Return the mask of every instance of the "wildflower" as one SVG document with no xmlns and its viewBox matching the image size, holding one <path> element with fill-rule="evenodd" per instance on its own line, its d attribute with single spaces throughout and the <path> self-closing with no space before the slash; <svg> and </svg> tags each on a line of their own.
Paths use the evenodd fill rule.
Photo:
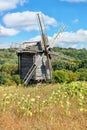
<svg viewBox="0 0 87 130">
<path fill-rule="evenodd" d="M 38 99 L 40 99 L 40 96 L 37 96 Z"/>
<path fill-rule="evenodd" d="M 35 102 L 35 98 L 31 98 L 31 102 Z"/>
</svg>

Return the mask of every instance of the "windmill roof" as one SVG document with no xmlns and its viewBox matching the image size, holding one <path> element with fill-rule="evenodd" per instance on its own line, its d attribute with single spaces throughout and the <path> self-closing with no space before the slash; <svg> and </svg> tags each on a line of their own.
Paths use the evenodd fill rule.
<svg viewBox="0 0 87 130">
<path fill-rule="evenodd" d="M 22 44 L 21 45 L 17 51 L 17 53 L 28 53 L 26 52 L 31 53 L 43 52 L 44 49 L 43 48 L 40 41 L 37 41 L 33 42 L 25 42 Z"/>
</svg>

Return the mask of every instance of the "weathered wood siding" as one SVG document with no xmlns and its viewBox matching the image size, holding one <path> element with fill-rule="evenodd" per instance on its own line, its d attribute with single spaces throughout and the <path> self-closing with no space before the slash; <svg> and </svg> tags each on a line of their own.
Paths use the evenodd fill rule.
<svg viewBox="0 0 87 130">
<path fill-rule="evenodd" d="M 36 81 L 43 80 L 51 79 L 50 74 L 49 66 L 47 62 L 48 60 L 47 61 L 47 56 L 43 53 L 34 54 L 32 53 L 20 53 L 19 56 L 19 64 L 20 78 L 23 79 L 24 79 L 29 70 L 34 63 L 38 66 L 37 67 L 32 78 L 34 80 L 38 80 Z"/>
<path fill-rule="evenodd" d="M 46 55 L 45 55 L 41 53 L 42 54 L 36 55 L 35 61 L 36 59 L 37 64 L 36 75 L 36 80 L 46 80 L 51 78 L 50 75 L 49 67 L 47 65 L 47 59 Z M 39 61 L 38 59 L 39 56 Z"/>
<path fill-rule="evenodd" d="M 33 65 L 34 59 L 34 54 L 27 53 L 23 53 L 19 55 L 20 57 L 20 75 L 21 79 L 25 79 L 24 78 L 26 75 L 28 71 L 31 67 Z"/>
</svg>

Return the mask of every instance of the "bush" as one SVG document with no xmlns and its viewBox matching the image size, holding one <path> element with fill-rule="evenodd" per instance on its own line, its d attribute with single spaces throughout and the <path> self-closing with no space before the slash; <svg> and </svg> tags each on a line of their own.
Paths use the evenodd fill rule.
<svg viewBox="0 0 87 130">
<path fill-rule="evenodd" d="M 20 76 L 18 75 L 14 75 L 13 74 L 12 79 L 17 85 L 21 83 Z"/>
<path fill-rule="evenodd" d="M 5 85 L 8 86 L 12 86 L 13 84 L 12 80 L 8 78 L 7 80 L 6 78 L 6 82 Z"/>
<path fill-rule="evenodd" d="M 17 71 L 18 68 L 16 64 L 10 64 L 6 63 L 2 65 L 1 70 L 2 72 L 6 72 L 8 74 L 12 74 L 10 75 L 15 74 L 17 73 Z"/>
<path fill-rule="evenodd" d="M 2 85 L 6 83 L 7 78 L 6 77 L 6 73 L 2 72 L 0 72 L 0 85 Z"/>
<path fill-rule="evenodd" d="M 8 86 L 12 85 L 12 79 L 11 75 L 6 73 L 7 72 L 1 72 L 0 75 L 0 85 L 8 85 Z"/>
<path fill-rule="evenodd" d="M 66 72 L 68 76 L 68 83 L 75 81 L 77 81 L 78 77 L 77 73 L 71 71 L 67 71 L 66 69 Z"/>
<path fill-rule="evenodd" d="M 82 68 L 77 71 L 78 76 L 78 80 L 83 81 L 87 81 L 87 69 Z"/>
<path fill-rule="evenodd" d="M 79 74 L 78 79 L 78 80 L 83 81 L 87 81 L 87 72 L 78 72 L 78 76 Z"/>
<path fill-rule="evenodd" d="M 58 83 L 56 82 L 60 83 L 63 83 L 68 81 L 69 79 L 68 80 L 68 75 L 65 70 L 56 70 L 55 72 L 54 70 L 53 77 L 54 82 Z"/>
</svg>

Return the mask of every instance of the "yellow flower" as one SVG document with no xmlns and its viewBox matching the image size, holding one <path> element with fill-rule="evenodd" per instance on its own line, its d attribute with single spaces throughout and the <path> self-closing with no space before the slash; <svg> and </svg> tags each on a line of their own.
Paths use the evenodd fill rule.
<svg viewBox="0 0 87 130">
<path fill-rule="evenodd" d="M 31 98 L 31 102 L 35 102 L 35 98 Z"/>
</svg>

